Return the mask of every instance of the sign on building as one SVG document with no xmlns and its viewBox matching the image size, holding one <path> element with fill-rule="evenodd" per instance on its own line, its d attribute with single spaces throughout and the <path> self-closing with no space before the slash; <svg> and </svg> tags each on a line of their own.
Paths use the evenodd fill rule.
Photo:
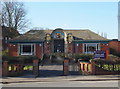
<svg viewBox="0 0 120 89">
<path fill-rule="evenodd" d="M 94 58 L 97 59 L 101 59 L 99 58 L 103 59 L 106 59 L 106 51 L 102 51 L 98 50 L 100 51 L 95 51 L 94 54 Z"/>
</svg>

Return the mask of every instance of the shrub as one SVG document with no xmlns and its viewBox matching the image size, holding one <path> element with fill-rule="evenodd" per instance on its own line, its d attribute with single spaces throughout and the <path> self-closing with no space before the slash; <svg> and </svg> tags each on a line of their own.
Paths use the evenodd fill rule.
<svg viewBox="0 0 120 89">
<path fill-rule="evenodd" d="M 38 59 L 38 57 L 36 56 L 2 56 L 2 61 L 8 61 L 10 63 L 19 63 L 17 62 L 26 63 L 32 63 L 34 59 Z"/>
<path fill-rule="evenodd" d="M 4 50 L 0 52 L 0 55 L 4 56 L 8 56 L 8 50 Z"/>
<path fill-rule="evenodd" d="M 91 62 L 95 62 L 97 64 L 119 64 L 120 62 L 120 60 L 115 61 L 111 60 L 99 59 L 93 59 L 89 61 Z"/>
<path fill-rule="evenodd" d="M 38 57 L 36 56 L 22 56 L 17 58 L 19 59 L 17 60 L 23 60 L 24 63 L 32 63 L 34 59 L 38 59 Z"/>
<path fill-rule="evenodd" d="M 88 61 L 93 58 L 93 55 L 91 54 L 75 54 L 74 56 L 77 62 L 79 58 L 80 59 L 83 61 Z"/>
<path fill-rule="evenodd" d="M 14 63 L 19 62 L 16 57 L 4 56 L 2 56 L 2 61 L 8 61 L 10 63 Z"/>
<path fill-rule="evenodd" d="M 66 54 L 65 53 L 61 53 L 60 56 L 60 57 L 65 58 Z"/>
</svg>

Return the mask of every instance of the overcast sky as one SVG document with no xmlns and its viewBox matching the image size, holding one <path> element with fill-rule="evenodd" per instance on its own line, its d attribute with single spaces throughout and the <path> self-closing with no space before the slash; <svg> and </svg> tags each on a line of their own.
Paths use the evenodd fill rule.
<svg viewBox="0 0 120 89">
<path fill-rule="evenodd" d="M 100 36 L 102 32 L 105 33 L 107 33 L 107 37 L 110 39 L 114 39 L 118 38 L 118 20 L 117 22 L 118 14 L 118 3 L 116 2 L 24 2 L 27 10 L 27 18 L 30 19 L 31 23 L 28 30 L 29 30 L 34 27 L 42 27 L 52 29 L 58 28 L 69 29 L 89 29 L 95 32 L 100 34 Z"/>
</svg>

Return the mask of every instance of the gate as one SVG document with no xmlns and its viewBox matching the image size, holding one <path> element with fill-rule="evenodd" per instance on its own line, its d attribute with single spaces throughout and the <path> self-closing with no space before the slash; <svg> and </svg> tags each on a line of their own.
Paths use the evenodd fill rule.
<svg viewBox="0 0 120 89">
<path fill-rule="evenodd" d="M 79 64 L 74 62 L 70 62 L 69 65 L 69 74 L 72 75 L 79 75 L 80 73 Z"/>
<path fill-rule="evenodd" d="M 63 63 L 63 75 L 79 75 L 80 73 L 80 64 L 75 62 L 75 61 L 67 59 L 65 59 Z"/>
</svg>

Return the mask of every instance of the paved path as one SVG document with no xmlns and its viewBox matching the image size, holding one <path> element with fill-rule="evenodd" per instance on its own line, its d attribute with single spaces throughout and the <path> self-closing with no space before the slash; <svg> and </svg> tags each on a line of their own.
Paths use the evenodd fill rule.
<svg viewBox="0 0 120 89">
<path fill-rule="evenodd" d="M 36 82 L 32 83 L 34 82 L 28 83 L 29 82 L 25 83 L 16 83 L 8 84 L 4 84 L 3 87 L 118 87 L 118 81 L 63 81 L 61 82 Z"/>
<path fill-rule="evenodd" d="M 33 75 L 29 75 L 29 79 L 28 76 L 24 77 L 26 76 L 22 77 L 11 77 L 3 78 L 2 81 L 4 83 L 16 83 L 31 82 L 54 82 L 57 81 L 55 82 L 66 81 L 111 81 L 115 80 L 120 81 L 120 75 L 104 75 L 90 76 L 81 76 L 83 75 L 75 76 L 66 76 L 52 77 L 39 77 L 35 78 Z"/>
<path fill-rule="evenodd" d="M 34 86 L 46 87 L 46 83 L 48 87 L 53 86 L 59 86 L 63 87 L 64 85 L 64 87 L 71 86 L 71 87 L 78 86 L 84 87 L 85 86 L 90 86 L 88 87 L 95 86 L 99 86 L 97 87 L 104 85 L 102 86 L 108 85 L 109 87 L 113 86 L 117 86 L 118 84 L 118 80 L 120 83 L 120 75 L 95 75 L 97 76 L 93 75 L 86 76 L 80 75 L 74 75 L 64 76 L 62 75 L 63 71 L 62 72 L 63 68 L 61 65 L 51 65 L 53 66 L 48 65 L 46 66 L 40 66 L 40 73 L 39 77 L 35 77 L 34 75 L 30 74 L 18 77 L 10 77 L 2 78 L 2 82 L 0 83 L 3 83 L 3 86 L 33 86 L 30 84 L 34 84 Z"/>
</svg>

